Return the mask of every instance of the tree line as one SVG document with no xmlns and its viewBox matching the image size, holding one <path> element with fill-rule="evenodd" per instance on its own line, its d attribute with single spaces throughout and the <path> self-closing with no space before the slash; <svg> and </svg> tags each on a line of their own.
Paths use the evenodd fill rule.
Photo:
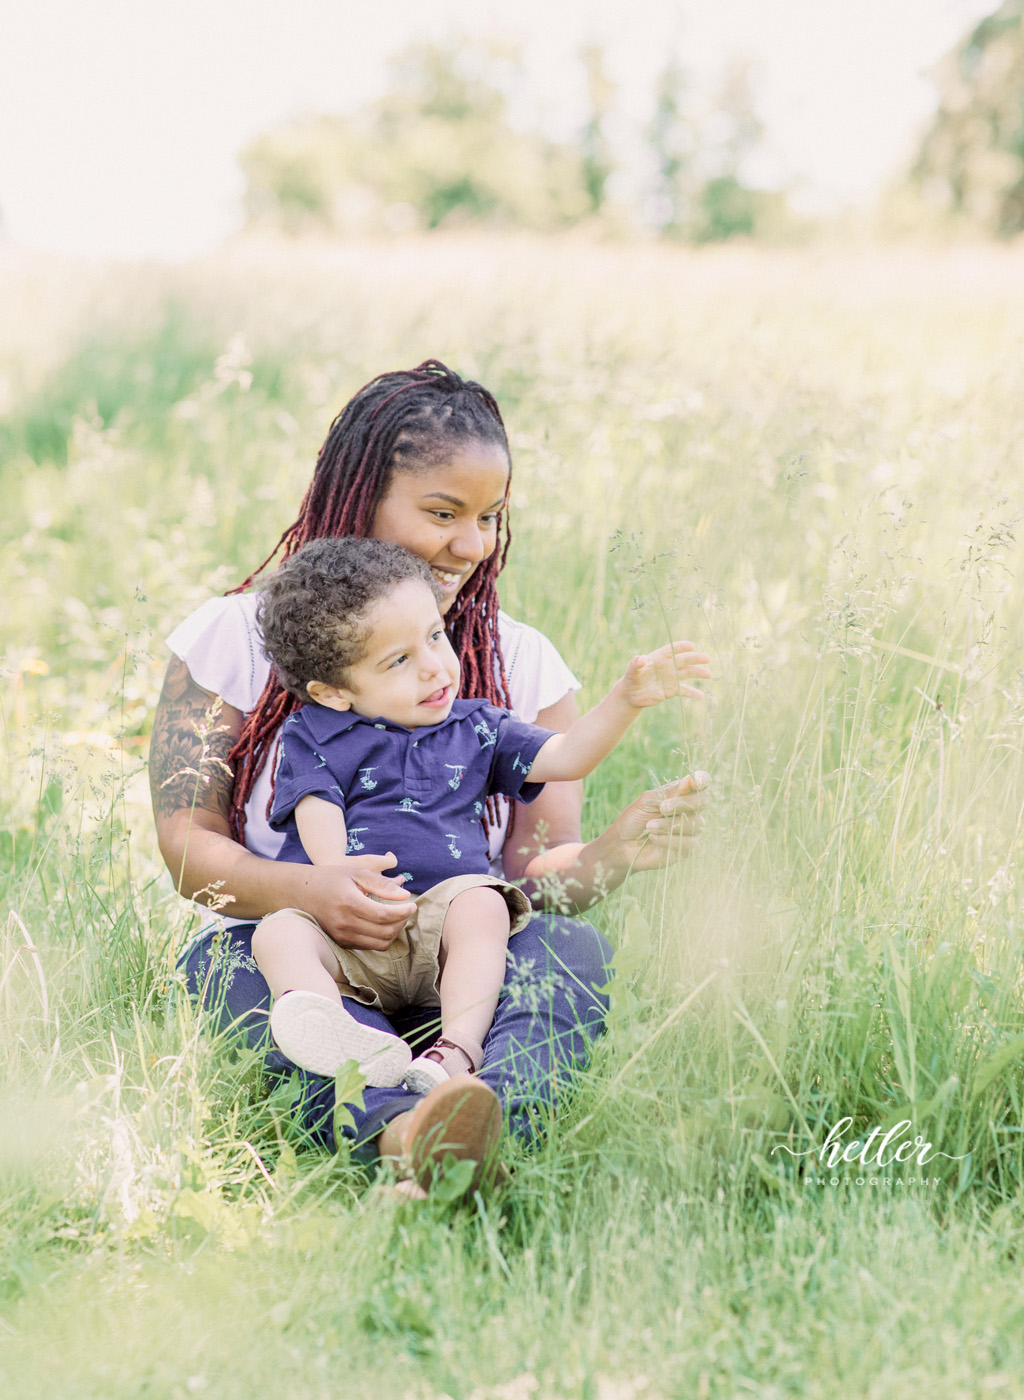
<svg viewBox="0 0 1024 1400">
<path fill-rule="evenodd" d="M 343 234 L 391 232 L 470 225 L 552 231 L 589 221 L 651 230 L 665 237 L 700 242 L 771 232 L 785 224 L 788 214 L 784 192 L 760 189 L 746 178 L 745 168 L 762 135 L 746 67 L 736 64 L 726 75 L 715 100 L 698 113 L 687 73 L 675 59 L 665 65 L 655 86 L 650 122 L 640 137 L 647 178 L 627 195 L 615 187 L 619 168 L 611 137 L 616 91 L 601 48 L 591 44 L 579 52 L 587 111 L 574 137 L 559 140 L 512 118 L 521 70 L 516 52 L 465 41 L 458 44 L 414 44 L 393 63 L 390 88 L 383 97 L 348 115 L 313 115 L 260 135 L 241 153 L 248 221 L 294 232 L 320 230 Z"/>
<path fill-rule="evenodd" d="M 986 233 L 1007 238 L 1024 231 L 1024 0 L 1005 0 L 996 10 L 972 28 L 938 67 L 933 75 L 941 93 L 938 111 L 921 144 L 911 175 L 912 184 L 937 210 Z"/>
<path fill-rule="evenodd" d="M 522 65 L 517 51 L 465 40 L 458 43 L 413 45 L 396 58 L 386 95 L 348 115 L 318 115 L 288 123 L 258 137 L 241 153 L 248 221 L 294 232 L 317 230 L 345 235 L 475 226 L 551 231 L 585 223 L 694 243 L 789 234 L 800 228 L 783 189 L 763 189 L 749 174 L 763 137 L 748 67 L 737 62 L 727 70 L 712 101 L 700 95 L 679 58 L 670 55 L 653 84 L 649 118 L 633 149 L 632 178 L 625 181 L 613 135 L 616 91 L 601 48 L 591 44 L 578 53 L 586 113 L 571 138 L 556 139 L 521 119 Z M 1024 232 L 1024 0 L 1007 0 L 969 31 L 931 74 L 938 88 L 938 108 L 897 188 L 926 218 L 1000 237 Z"/>
</svg>

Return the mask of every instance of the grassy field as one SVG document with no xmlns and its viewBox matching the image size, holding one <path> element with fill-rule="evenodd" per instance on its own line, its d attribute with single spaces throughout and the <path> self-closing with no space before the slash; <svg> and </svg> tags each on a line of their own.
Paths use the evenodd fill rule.
<svg viewBox="0 0 1024 1400">
<path fill-rule="evenodd" d="M 1024 250 L 681 251 L 454 239 L 338 249 L 245 245 L 180 269 L 0 261 L 7 334 L 0 355 L 0 482 L 5 579 L 0 796 L 0 1369 L 4 1397 L 438 1397 L 467 1400 L 1024 1395 L 1022 885 L 1024 666 L 1018 545 L 1024 417 Z M 503 604 L 552 635 L 596 699 L 632 649 L 686 634 L 715 656 L 710 703 L 650 715 L 589 784 L 585 818 L 592 832 L 646 784 L 698 765 L 713 773 L 715 802 L 701 854 L 670 873 L 635 879 L 594 914 L 619 950 L 610 1030 L 572 1107 L 497 1198 L 401 1211 L 375 1198 L 360 1167 L 307 1149 L 250 1057 L 206 1037 L 174 989 L 174 954 L 198 923 L 162 873 L 146 811 L 145 750 L 171 626 L 196 603 L 247 575 L 291 519 L 330 418 L 366 377 L 431 355 L 485 381 L 503 404 L 514 444 L 513 549 Z M 849 1118 L 843 1143 L 896 1127 L 918 1155 L 904 1164 L 822 1163 L 827 1133 Z"/>
</svg>

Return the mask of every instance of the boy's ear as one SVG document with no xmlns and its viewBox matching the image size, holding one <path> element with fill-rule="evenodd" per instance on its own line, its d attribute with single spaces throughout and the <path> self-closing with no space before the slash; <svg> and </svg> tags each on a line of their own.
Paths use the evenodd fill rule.
<svg viewBox="0 0 1024 1400">
<path fill-rule="evenodd" d="M 324 682 L 314 680 L 307 683 L 306 689 L 310 697 L 314 702 L 339 711 L 345 711 L 351 709 L 351 700 L 340 690 L 336 687 Z"/>
</svg>

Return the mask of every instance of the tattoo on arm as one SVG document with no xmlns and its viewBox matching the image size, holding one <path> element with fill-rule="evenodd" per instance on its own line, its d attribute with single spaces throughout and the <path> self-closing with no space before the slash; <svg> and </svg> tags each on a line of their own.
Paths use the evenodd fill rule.
<svg viewBox="0 0 1024 1400">
<path fill-rule="evenodd" d="M 222 701 L 196 685 L 184 663 L 175 657 L 169 666 L 154 722 L 149 761 L 150 781 L 154 813 L 157 819 L 182 809 L 210 811 L 228 819 L 235 778 L 234 768 L 226 760 L 236 738 L 232 726 L 222 719 Z"/>
</svg>

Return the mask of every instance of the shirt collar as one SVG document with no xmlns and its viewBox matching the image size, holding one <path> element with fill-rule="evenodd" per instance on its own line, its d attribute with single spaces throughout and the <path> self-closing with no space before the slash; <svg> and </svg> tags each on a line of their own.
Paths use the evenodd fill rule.
<svg viewBox="0 0 1024 1400">
<path fill-rule="evenodd" d="M 370 718 L 356 714 L 351 711 L 338 711 L 310 701 L 302 706 L 300 713 L 313 738 L 319 742 L 325 742 L 360 726 L 386 729 L 392 732 L 407 734 L 419 732 L 380 717 Z M 440 730 L 487 706 L 489 702 L 481 699 L 465 700 L 457 699 L 445 719 L 437 724 L 420 727 L 431 731 Z"/>
</svg>

